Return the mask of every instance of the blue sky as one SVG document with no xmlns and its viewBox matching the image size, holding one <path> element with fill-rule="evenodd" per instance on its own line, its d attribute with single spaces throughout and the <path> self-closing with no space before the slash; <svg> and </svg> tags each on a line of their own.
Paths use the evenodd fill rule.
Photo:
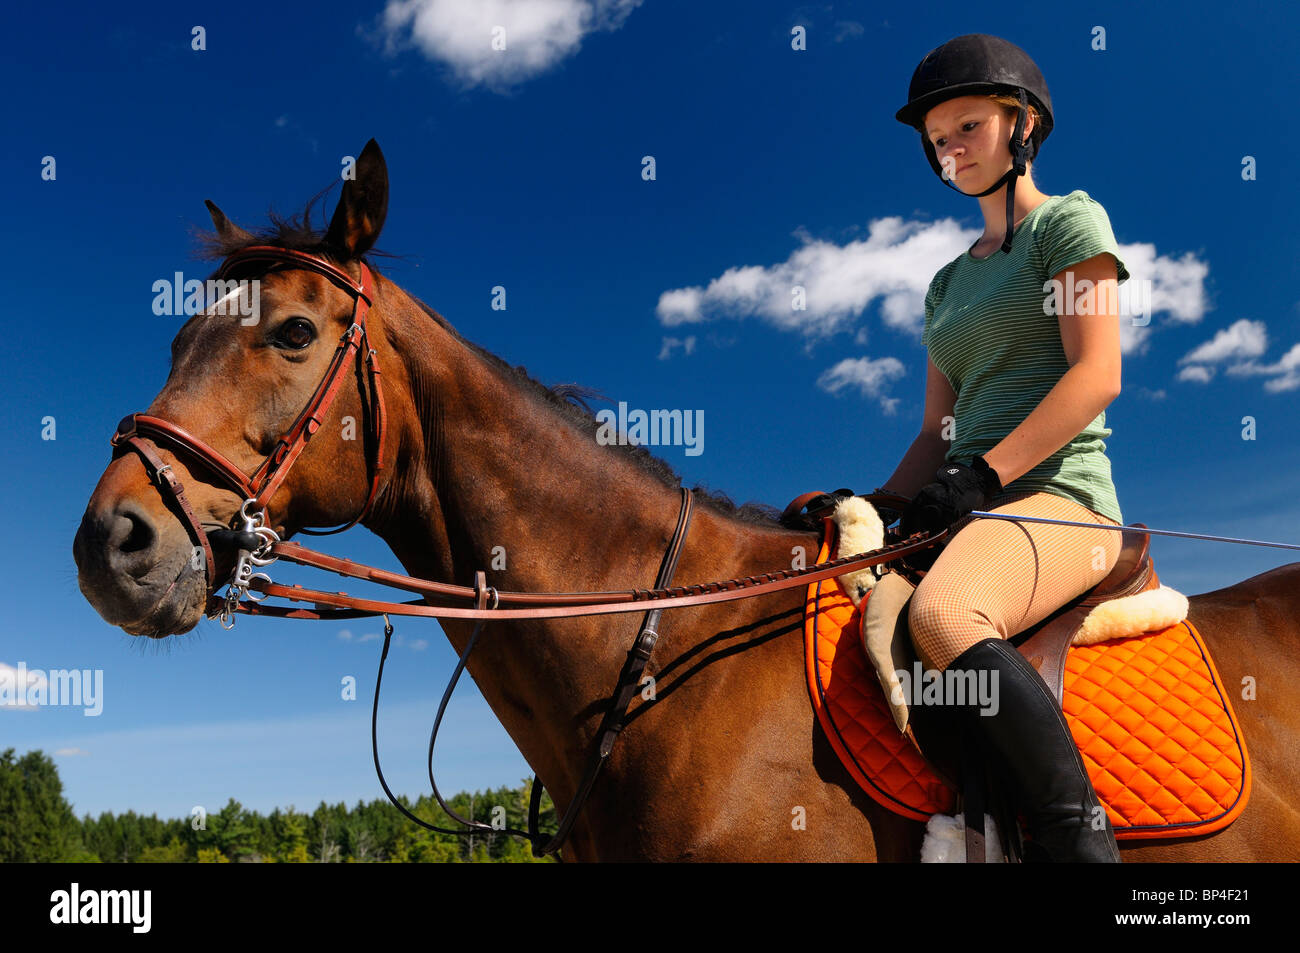
<svg viewBox="0 0 1300 953">
<path fill-rule="evenodd" d="M 925 51 L 962 32 L 994 32 L 1035 56 L 1052 90 L 1056 127 L 1035 167 L 1037 186 L 1051 196 L 1082 188 L 1106 207 L 1128 268 L 1154 295 L 1150 325 L 1125 328 L 1124 392 L 1108 409 L 1109 451 L 1125 520 L 1171 529 L 1300 542 L 1296 418 L 1300 403 L 1297 164 L 1285 121 L 1294 112 L 1297 15 L 1292 6 L 1159 5 L 772 3 L 421 0 L 413 3 L 132 5 L 43 12 L 31 5 L 14 10 L 0 77 L 11 92 L 1 165 L 9 188 L 0 240 L 10 340 L 4 399 L 5 598 L 0 604 L 0 665 L 104 670 L 104 713 L 92 718 L 72 708 L 0 709 L 0 746 L 53 752 L 77 812 L 135 810 L 175 817 L 234 798 L 259 809 L 381 797 L 367 749 L 378 625 L 241 620 L 231 633 L 211 623 L 160 646 L 136 641 L 102 622 L 78 592 L 70 546 L 87 499 L 109 458 L 107 438 L 123 413 L 144 408 L 163 383 L 177 319 L 152 314 L 152 282 L 197 265 L 190 232 L 207 226 L 206 197 L 246 227 L 264 224 L 267 207 L 296 212 L 373 135 L 388 158 L 392 201 L 380 247 L 404 257 L 380 266 L 472 339 L 547 383 L 578 380 L 634 407 L 704 410 L 704 452 L 659 448 L 686 480 L 779 506 L 808 488 L 869 490 L 887 479 L 919 427 L 925 354 L 919 343 L 923 295 L 933 273 L 979 236 L 979 208 L 935 179 L 913 133 L 892 118 Z M 420 794 L 427 730 L 455 656 L 435 623 L 402 621 L 387 675 L 380 730 L 387 775 L 397 791 Z M 438 754 L 444 792 L 519 783 L 528 768 L 467 679 L 449 714 Z M 1156 539 L 1153 552 L 1161 580 L 1189 594 L 1217 588 L 1289 561 L 1284 551 Z M 321 548 L 398 569 L 379 540 L 355 529 Z M 796 279 L 809 286 L 809 309 L 792 315 L 787 290 Z M 490 50 L 483 38 L 494 23 L 505 24 L 509 56 Z M 509 287 L 509 310 L 491 310 L 491 287 Z M 357 677 L 358 701 L 339 698 L 344 676 Z M 806 26 L 807 50 L 790 49 L 794 26 Z M 205 27 L 206 50 L 190 49 L 193 26 Z M 55 157 L 56 179 L 41 179 L 43 157 Z M 641 179 L 645 155 L 655 156 L 656 179 Z M 56 440 L 41 439 L 44 418 L 55 418 Z M 284 580 L 321 584 L 306 573 L 282 572 Z"/>
</svg>

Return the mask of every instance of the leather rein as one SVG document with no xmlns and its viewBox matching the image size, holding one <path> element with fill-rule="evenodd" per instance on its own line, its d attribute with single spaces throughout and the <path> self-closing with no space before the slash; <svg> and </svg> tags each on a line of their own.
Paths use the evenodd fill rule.
<svg viewBox="0 0 1300 953">
<path fill-rule="evenodd" d="M 245 262 L 266 262 L 314 271 L 349 293 L 354 301 L 351 324 L 340 340 L 326 373 L 302 413 L 251 475 L 187 430 L 156 416 L 132 413 L 122 420 L 111 440 L 115 458 L 130 450 L 139 455 L 150 478 L 204 554 L 207 590 L 205 614 L 231 629 L 236 613 L 298 619 L 346 619 L 384 615 L 385 634 L 372 713 L 372 744 L 377 775 L 388 798 L 407 818 L 433 831 L 467 836 L 476 833 L 519 835 L 528 839 L 537 858 L 555 852 L 562 845 L 613 747 L 655 645 L 662 611 L 755 597 L 894 562 L 943 541 L 948 530 L 923 538 L 919 534 L 869 553 L 850 555 L 811 566 L 669 589 L 690 525 L 694 499 L 683 486 L 678 518 L 653 589 L 592 592 L 536 593 L 500 591 L 486 585 L 486 573 L 478 571 L 472 588 L 409 576 L 323 554 L 280 538 L 267 522 L 267 506 L 313 435 L 319 430 L 350 371 L 364 364 L 365 431 L 375 452 L 366 454 L 370 488 L 362 510 L 350 522 L 330 530 L 300 530 L 315 536 L 340 532 L 364 520 L 377 497 L 382 476 L 386 418 L 376 353 L 369 345 L 365 318 L 373 302 L 374 276 L 366 264 L 359 261 L 360 281 L 318 255 L 258 244 L 229 255 L 216 274 L 222 280 Z M 553 837 L 542 836 L 538 826 L 542 784 L 533 783 L 527 831 L 496 827 L 461 817 L 444 801 L 433 778 L 432 754 L 443 713 L 486 620 L 559 618 L 644 611 L 645 616 L 601 724 L 584 773 Z M 393 630 L 389 615 L 475 620 L 476 625 L 445 692 L 434 723 L 429 746 L 429 778 L 439 805 L 465 829 L 441 829 L 413 815 L 390 791 L 379 764 L 376 727 L 380 684 Z M 170 465 L 158 456 L 159 445 L 193 460 L 243 498 L 236 528 L 212 532 L 237 546 L 236 566 L 227 581 L 218 583 L 211 542 Z M 417 593 L 421 598 L 406 602 L 389 602 L 278 584 L 256 569 L 282 560 Z M 832 509 L 838 498 L 824 494 L 804 494 L 789 505 L 783 517 L 800 517 L 813 528 L 816 518 Z M 902 508 L 908 499 L 878 492 L 865 498 L 888 508 Z M 267 595 L 312 604 L 312 608 L 261 604 Z M 430 604 L 434 598 L 451 604 Z"/>
</svg>

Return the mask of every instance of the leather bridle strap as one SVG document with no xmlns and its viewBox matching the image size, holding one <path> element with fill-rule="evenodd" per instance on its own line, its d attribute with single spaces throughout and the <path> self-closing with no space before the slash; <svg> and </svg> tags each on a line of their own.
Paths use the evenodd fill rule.
<svg viewBox="0 0 1300 953">
<path fill-rule="evenodd" d="M 271 246 L 250 246 L 227 259 L 218 273 L 218 278 L 223 278 L 244 261 L 267 260 L 281 262 L 321 274 L 352 295 L 354 303 L 351 325 L 341 339 L 329 366 L 313 396 L 288 432 L 280 438 L 276 447 L 252 475 L 249 482 L 255 487 L 253 511 L 263 511 L 288 474 L 293 464 L 322 424 L 362 346 L 366 347 L 372 393 L 378 390 L 378 370 L 373 349 L 369 348 L 366 326 L 366 317 L 373 299 L 373 277 L 364 262 L 360 263 L 361 282 L 355 282 L 344 272 L 329 263 L 308 254 Z M 366 502 L 358 516 L 342 528 L 352 526 L 368 512 L 378 487 L 378 469 L 382 464 L 382 451 L 377 454 L 375 470 Z M 374 404 L 377 418 L 378 442 L 382 447 L 383 432 L 382 400 Z"/>
<path fill-rule="evenodd" d="M 368 413 L 374 420 L 368 431 L 374 434 L 375 444 L 373 461 L 369 462 L 371 474 L 370 487 L 362 508 L 350 521 L 337 527 L 323 530 L 316 530 L 304 527 L 298 531 L 308 535 L 332 535 L 350 528 L 365 518 L 371 511 L 374 502 L 377 497 L 384 464 L 383 462 L 386 432 L 386 413 L 375 349 L 369 347 L 368 336 L 364 332 L 362 341 L 367 353 L 365 363 L 369 386 L 370 409 Z"/>
<path fill-rule="evenodd" d="M 226 279 L 239 264 L 256 261 L 269 261 L 320 273 L 353 297 L 353 310 L 349 327 L 341 338 L 325 374 L 301 414 L 250 477 L 216 449 L 178 425 L 149 414 L 131 414 L 121 420 L 111 442 L 115 449 L 128 447 L 138 452 L 165 499 L 169 494 L 179 506 L 191 534 L 206 553 L 207 586 L 210 598 L 218 587 L 210 541 L 169 465 L 164 464 L 155 452 L 157 444 L 200 463 L 223 484 L 238 494 L 252 514 L 263 514 L 312 436 L 317 432 L 354 366 L 362 350 L 369 393 L 366 402 L 366 436 L 374 435 L 374 460 L 366 459 L 370 478 L 366 501 L 356 516 L 344 525 L 328 530 L 301 530 L 317 536 L 341 532 L 365 518 L 376 499 L 382 475 L 386 424 L 386 416 L 376 352 L 369 346 L 366 317 L 374 296 L 372 271 L 360 261 L 360 281 L 354 281 L 345 271 L 320 258 L 290 249 L 261 245 L 244 248 L 228 257 L 217 272 L 217 279 Z"/>
<path fill-rule="evenodd" d="M 386 795 L 399 812 L 419 826 L 435 832 L 460 836 L 471 836 L 477 831 L 489 834 L 504 834 L 524 837 L 534 843 L 529 832 L 508 827 L 496 827 L 461 817 L 440 794 L 433 773 L 433 755 L 437 734 L 445 711 L 456 685 L 483 628 L 484 619 L 478 620 L 444 692 L 431 731 L 428 752 L 428 767 L 431 786 L 438 803 L 449 816 L 466 826 L 461 828 L 444 828 L 430 823 L 412 813 L 393 793 L 383 773 L 378 752 L 377 721 L 382 679 L 394 629 L 390 621 L 385 616 L 385 631 L 372 706 L 372 751 L 376 774 Z M 495 592 L 486 585 L 486 574 L 481 570 L 476 573 L 476 590 L 480 593 L 475 605 L 485 609 L 488 592 Z"/>
<path fill-rule="evenodd" d="M 217 451 L 181 427 L 163 419 L 144 414 L 134 413 L 123 418 L 110 442 L 116 447 L 123 442 L 149 442 L 166 447 L 176 453 L 184 452 L 200 462 L 226 485 L 246 500 L 256 495 L 255 486 L 249 478 Z"/>
<path fill-rule="evenodd" d="M 270 547 L 269 556 L 289 562 L 383 585 L 403 589 L 429 597 L 463 600 L 471 604 L 478 594 L 474 588 L 401 574 L 312 550 L 294 542 L 276 542 Z M 797 576 L 818 567 L 805 570 L 782 570 L 744 578 L 660 592 L 641 589 L 569 593 L 553 592 L 497 592 L 497 605 L 575 606 L 642 601 L 672 595 L 683 595 L 701 591 L 716 591 L 720 588 L 734 588 Z M 878 507 L 898 509 L 907 505 L 908 498 L 888 493 L 863 494 L 864 499 Z M 861 567 L 842 558 L 845 573 Z M 946 535 L 946 531 L 931 537 L 927 542 L 939 542 Z M 307 590 L 298 590 L 295 601 L 304 601 Z M 805 494 L 805 498 L 830 497 L 824 493 Z M 422 600 L 411 603 L 387 603 L 394 606 L 422 604 Z M 900 554 L 907 555 L 917 550 L 909 549 Z"/>
<path fill-rule="evenodd" d="M 169 464 L 165 464 L 154 451 L 153 445 L 147 440 L 133 435 L 124 436 L 121 442 L 139 454 L 151 481 L 157 485 L 165 502 L 169 494 L 179 507 L 181 516 L 191 537 L 204 553 L 207 580 L 214 579 L 215 563 L 209 539 L 186 496 L 183 485 Z"/>
<path fill-rule="evenodd" d="M 649 602 L 662 609 L 705 605 L 754 597 L 813 583 L 900 559 L 944 541 L 947 529 L 922 539 L 912 537 L 868 553 L 847 556 L 797 570 L 783 570 L 760 575 L 669 589 L 598 593 L 560 594 L 529 594 L 537 597 L 552 596 L 555 603 L 510 609 L 481 609 L 427 604 L 425 600 L 397 603 L 283 585 L 255 578 L 247 588 L 258 593 L 316 605 L 311 609 L 267 605 L 249 600 L 238 603 L 238 611 L 244 614 L 307 619 L 339 619 L 386 614 L 420 617 L 464 619 L 491 618 L 500 620 L 574 617 L 603 614 L 643 611 Z M 592 601 L 593 596 L 605 597 L 603 601 Z M 508 595 L 525 595 L 500 593 L 501 601 Z"/>
<path fill-rule="evenodd" d="M 619 734 L 624 727 L 626 714 L 633 697 L 641 690 L 640 679 L 659 637 L 658 628 L 663 609 L 657 606 L 647 613 L 640 631 L 631 648 L 612 697 L 612 705 L 607 711 L 596 734 L 596 747 L 589 758 L 584 774 L 552 838 L 543 847 L 538 845 L 541 835 L 539 827 L 540 808 L 543 786 L 536 776 L 533 783 L 528 817 L 529 837 L 534 857 L 542 857 L 557 852 L 565 840 L 610 754 Z M 664 556 L 656 582 L 656 589 L 664 589 L 671 582 L 691 521 L 693 502 L 691 491 L 683 487 L 679 519 L 669 547 Z"/>
</svg>

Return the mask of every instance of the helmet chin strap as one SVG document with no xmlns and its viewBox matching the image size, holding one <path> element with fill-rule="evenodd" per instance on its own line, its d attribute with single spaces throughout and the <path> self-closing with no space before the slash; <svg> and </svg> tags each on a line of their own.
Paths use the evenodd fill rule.
<svg viewBox="0 0 1300 953">
<path fill-rule="evenodd" d="M 994 185 L 979 193 L 966 193 L 959 188 L 946 176 L 941 176 L 941 180 L 952 189 L 970 197 L 982 197 L 991 194 L 1006 185 L 1006 228 L 1002 245 L 1000 250 L 1007 253 L 1011 251 L 1014 220 L 1014 197 L 1017 179 L 1026 173 L 1028 158 L 1028 145 L 1022 141 L 1027 117 L 1027 102 L 1024 88 L 1017 90 L 1020 103 L 1015 126 L 1009 145 L 1013 161 L 1012 167 Z"/>
</svg>

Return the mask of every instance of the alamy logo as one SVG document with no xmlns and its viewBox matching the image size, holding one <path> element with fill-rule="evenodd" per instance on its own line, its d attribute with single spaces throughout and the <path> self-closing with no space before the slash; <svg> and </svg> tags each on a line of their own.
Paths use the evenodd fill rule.
<svg viewBox="0 0 1300 953">
<path fill-rule="evenodd" d="M 1149 324 L 1152 311 L 1152 279 L 1131 279 L 1121 286 L 1114 281 L 1095 283 L 1088 279 L 1075 280 L 1073 271 L 1067 271 L 1064 284 L 1053 278 L 1046 281 L 1042 289 L 1044 293 L 1043 309 L 1044 315 L 1069 316 L 1083 316 L 1116 314 L 1122 318 L 1129 318 L 1133 326 L 1141 327 Z"/>
<path fill-rule="evenodd" d="M 159 279 L 153 283 L 152 290 L 155 295 L 152 306 L 154 315 L 190 316 L 202 313 L 240 316 L 240 324 L 249 325 L 256 324 L 260 314 L 260 281 L 211 279 L 205 282 L 195 279 L 185 280 L 182 272 L 175 272 L 173 280 Z"/>
<path fill-rule="evenodd" d="M 83 716 L 98 717 L 103 711 L 103 670 L 51 670 L 29 669 L 21 660 L 16 668 L 0 663 L 0 707 L 31 708 L 54 706 L 75 706 L 84 708 Z"/>
<path fill-rule="evenodd" d="M 595 416 L 600 425 L 595 436 L 599 445 L 683 445 L 687 456 L 699 456 L 703 451 L 703 410 L 652 410 L 648 412 L 638 409 L 629 412 L 626 402 L 619 401 L 617 414 L 611 409 L 601 409 Z"/>
<path fill-rule="evenodd" d="M 81 890 L 78 883 L 73 882 L 68 890 L 56 890 L 51 895 L 50 922 L 54 924 L 130 924 L 134 933 L 148 933 L 151 927 L 151 890 Z"/>
<path fill-rule="evenodd" d="M 982 715 L 991 717 L 997 714 L 1000 707 L 997 696 L 998 670 L 969 671 L 924 669 L 920 660 L 913 662 L 912 671 L 901 669 L 895 670 L 898 681 L 892 692 L 892 703 L 913 706 L 945 706 L 978 707 Z"/>
</svg>

